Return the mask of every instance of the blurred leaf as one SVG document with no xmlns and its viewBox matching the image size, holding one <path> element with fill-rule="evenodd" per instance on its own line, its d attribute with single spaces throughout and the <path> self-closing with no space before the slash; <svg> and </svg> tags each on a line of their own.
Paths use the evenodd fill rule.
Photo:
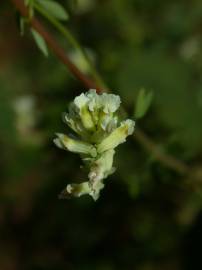
<svg viewBox="0 0 202 270">
<path fill-rule="evenodd" d="M 143 87 L 139 92 L 136 103 L 134 115 L 137 118 L 141 118 L 145 115 L 149 108 L 151 104 L 153 97 L 153 93 L 152 91 L 148 92 Z"/>
<path fill-rule="evenodd" d="M 27 19 L 25 17 L 21 16 L 22 15 L 18 12 L 16 12 L 16 21 L 18 29 L 22 37 L 24 34 L 25 27 L 26 21 Z"/>
<path fill-rule="evenodd" d="M 48 49 L 45 41 L 43 37 L 37 32 L 33 29 L 31 29 L 31 32 L 36 43 L 36 44 L 38 47 L 47 58 L 48 55 Z"/>
<path fill-rule="evenodd" d="M 20 17 L 20 24 L 19 22 L 20 26 L 20 33 L 23 37 L 24 34 L 25 26 L 25 18 L 24 17 Z"/>
<path fill-rule="evenodd" d="M 56 18 L 60 20 L 66 20 L 70 17 L 69 16 L 67 12 L 61 4 L 55 1 L 49 0 L 37 0 L 38 3 L 51 15 Z"/>
<path fill-rule="evenodd" d="M 195 80 L 192 76 L 190 66 L 185 64 L 181 59 L 171 55 L 165 50 L 157 48 L 153 48 L 148 50 L 143 49 L 137 53 L 132 50 L 127 50 L 123 55 L 123 63 L 119 65 L 120 70 L 117 76 L 119 86 L 118 89 L 123 89 L 124 93 L 119 93 L 123 96 L 124 103 L 133 106 L 132 102 L 138 95 L 137 89 L 140 89 L 143 84 L 146 89 L 154 89 L 155 101 L 153 105 L 158 117 L 158 121 L 173 134 L 175 134 L 176 141 L 183 147 L 186 157 L 194 155 L 202 149 L 201 141 L 202 131 L 201 118 L 202 108 L 200 107 L 196 98 Z M 152 119 L 152 126 L 155 130 L 154 122 Z M 130 90 L 134 88 L 134 92 Z"/>
</svg>

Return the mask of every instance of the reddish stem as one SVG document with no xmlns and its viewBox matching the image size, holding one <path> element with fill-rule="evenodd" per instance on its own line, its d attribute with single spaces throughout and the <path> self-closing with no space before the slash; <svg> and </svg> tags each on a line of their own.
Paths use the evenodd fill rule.
<svg viewBox="0 0 202 270">
<path fill-rule="evenodd" d="M 59 59 L 70 71 L 78 80 L 83 82 L 83 84 L 88 88 L 86 89 L 92 88 L 97 90 L 97 92 L 102 92 L 102 89 L 95 83 L 78 69 L 71 60 L 70 60 L 65 51 L 57 42 L 52 36 L 37 19 L 33 17 L 30 21 L 31 26 L 43 37 L 49 47 Z M 11 0 L 15 6 L 18 11 L 20 12 L 22 16 L 27 17 L 29 16 L 28 11 L 22 0 Z"/>
</svg>

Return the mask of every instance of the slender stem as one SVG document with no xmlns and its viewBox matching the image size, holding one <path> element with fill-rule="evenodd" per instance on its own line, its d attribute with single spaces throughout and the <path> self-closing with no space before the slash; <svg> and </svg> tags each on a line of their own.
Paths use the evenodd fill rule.
<svg viewBox="0 0 202 270">
<path fill-rule="evenodd" d="M 80 52 L 83 58 L 84 58 L 88 65 L 92 76 L 97 84 L 104 89 L 107 89 L 107 87 L 102 79 L 91 62 L 87 54 L 80 44 L 79 43 L 74 37 L 68 29 L 59 21 L 52 16 L 45 10 L 35 1 L 34 4 L 34 8 L 44 17 L 63 35 L 72 46 Z"/>
<path fill-rule="evenodd" d="M 100 92 L 102 91 L 102 88 L 97 84 L 80 71 L 69 58 L 64 50 L 53 37 L 38 20 L 34 17 L 30 20 L 30 22 L 31 26 L 43 37 L 49 47 L 63 64 L 67 67 L 74 76 L 86 86 L 86 88 L 93 88 Z M 22 16 L 27 17 L 29 16 L 29 12 L 27 8 L 25 6 L 23 1 L 21 0 L 10 0 L 21 14 Z"/>
<path fill-rule="evenodd" d="M 135 139 L 144 146 L 144 147 L 148 152 L 152 153 L 154 157 L 158 160 L 160 160 L 163 164 L 177 172 L 181 174 L 185 174 L 189 172 L 190 168 L 186 164 L 174 157 L 163 152 L 143 131 L 138 128 L 136 128 L 134 136 L 134 140 Z"/>
<path fill-rule="evenodd" d="M 88 88 L 95 88 L 99 92 L 103 92 L 103 89 L 98 82 L 95 83 L 92 81 L 76 67 L 68 57 L 65 52 L 54 38 L 44 27 L 36 18 L 32 18 L 30 23 L 35 30 L 44 38 L 48 45 L 63 64 L 70 70 L 72 74 Z M 181 161 L 170 155 L 165 153 L 161 152 L 155 143 L 140 129 L 136 129 L 136 131 L 133 138 L 143 145 L 144 148 L 154 155 L 156 159 L 169 168 L 181 174 L 185 174 L 190 172 L 189 167 Z M 28 17 L 29 13 L 22 0 L 11 0 L 17 9 L 23 17 Z M 107 88 L 104 90 L 108 90 Z"/>
</svg>

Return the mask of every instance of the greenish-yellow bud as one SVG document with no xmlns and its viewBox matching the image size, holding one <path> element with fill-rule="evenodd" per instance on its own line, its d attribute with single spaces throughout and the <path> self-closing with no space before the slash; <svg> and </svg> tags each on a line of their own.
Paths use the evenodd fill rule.
<svg viewBox="0 0 202 270">
<path fill-rule="evenodd" d="M 127 136 L 132 134 L 134 130 L 135 122 L 129 119 L 121 123 L 120 127 L 117 128 L 102 141 L 97 147 L 98 154 L 99 153 L 101 153 L 110 149 L 114 149 L 116 147 L 120 144 L 124 142 L 125 142 Z"/>
</svg>

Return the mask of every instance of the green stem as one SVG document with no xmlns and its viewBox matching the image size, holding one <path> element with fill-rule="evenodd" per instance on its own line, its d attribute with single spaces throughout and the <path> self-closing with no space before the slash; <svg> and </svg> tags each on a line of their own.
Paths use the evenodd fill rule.
<svg viewBox="0 0 202 270">
<path fill-rule="evenodd" d="M 57 30 L 66 38 L 71 45 L 79 51 L 84 58 L 85 60 L 88 64 L 92 77 L 94 78 L 96 82 L 103 90 L 107 90 L 108 89 L 104 82 L 94 67 L 89 58 L 87 54 L 84 49 L 83 49 L 79 43 L 67 28 L 62 25 L 58 20 L 53 17 L 47 12 L 35 1 L 34 2 L 34 6 L 37 11 L 44 17 L 53 25 L 54 25 Z"/>
</svg>

